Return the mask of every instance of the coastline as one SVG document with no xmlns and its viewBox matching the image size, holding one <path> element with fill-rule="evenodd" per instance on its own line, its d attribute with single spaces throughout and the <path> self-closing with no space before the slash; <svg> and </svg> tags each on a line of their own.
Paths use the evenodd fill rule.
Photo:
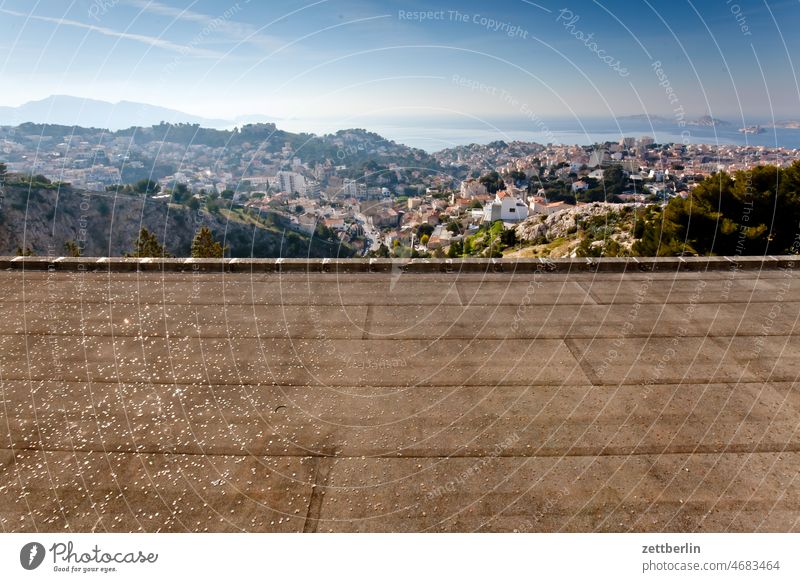
<svg viewBox="0 0 800 582">
<path fill-rule="evenodd" d="M 473 144 L 485 145 L 494 141 L 517 141 L 564 145 L 590 145 L 607 141 L 616 142 L 625 137 L 653 136 L 657 143 L 678 143 L 755 146 L 800 149 L 800 129 L 770 128 L 771 120 L 760 123 L 766 130 L 763 134 L 743 134 L 738 131 L 744 122 L 730 123 L 724 126 L 712 127 L 697 125 L 678 127 L 676 123 L 656 120 L 651 123 L 645 121 L 628 119 L 581 119 L 543 118 L 544 129 L 524 118 L 482 119 L 467 119 L 460 123 L 451 119 L 443 119 L 439 124 L 426 123 L 424 119 L 410 120 L 406 123 L 390 123 L 384 120 L 355 119 L 351 118 L 334 121 L 297 119 L 285 119 L 278 124 L 279 128 L 288 131 L 321 134 L 331 133 L 347 127 L 359 127 L 378 134 L 397 143 L 435 153 L 444 149 Z M 759 121 L 746 120 L 746 125 L 754 125 Z M 682 133 L 687 130 L 690 134 L 687 141 Z"/>
</svg>

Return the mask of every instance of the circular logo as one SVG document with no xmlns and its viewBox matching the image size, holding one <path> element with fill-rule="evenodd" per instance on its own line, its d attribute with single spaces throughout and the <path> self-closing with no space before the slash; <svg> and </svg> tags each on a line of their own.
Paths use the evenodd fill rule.
<svg viewBox="0 0 800 582">
<path fill-rule="evenodd" d="M 37 542 L 30 542 L 23 546 L 20 552 L 20 562 L 23 568 L 27 570 L 33 570 L 40 566 L 45 557 L 45 549 L 43 545 Z"/>
</svg>

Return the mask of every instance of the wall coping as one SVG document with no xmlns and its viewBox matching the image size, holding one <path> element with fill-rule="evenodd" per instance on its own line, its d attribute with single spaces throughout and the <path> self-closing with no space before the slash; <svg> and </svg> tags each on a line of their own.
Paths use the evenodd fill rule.
<svg viewBox="0 0 800 582">
<path fill-rule="evenodd" d="M 249 272 L 326 273 L 464 273 L 468 272 L 498 273 L 641 272 L 713 271 L 728 270 L 764 270 L 800 267 L 800 254 L 787 256 L 674 257 L 586 258 L 560 259 L 306 259 L 289 258 L 267 259 L 234 258 L 230 259 L 83 257 L 0 257 L 0 268 L 7 270 L 82 272 L 145 272 L 149 271 L 223 273 Z"/>
</svg>

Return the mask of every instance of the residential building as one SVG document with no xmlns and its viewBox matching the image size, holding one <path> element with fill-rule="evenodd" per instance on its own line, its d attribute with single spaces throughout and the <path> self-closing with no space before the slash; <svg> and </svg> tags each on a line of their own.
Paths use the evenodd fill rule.
<svg viewBox="0 0 800 582">
<path fill-rule="evenodd" d="M 495 199 L 484 207 L 484 221 L 489 222 L 500 220 L 507 222 L 523 221 L 527 218 L 529 209 L 520 199 L 510 194 L 505 189 L 497 192 Z"/>
<path fill-rule="evenodd" d="M 306 195 L 306 182 L 303 175 L 295 172 L 288 172 L 282 171 L 277 173 L 276 178 L 276 186 L 281 191 L 291 193 L 298 193 L 302 195 Z"/>
</svg>

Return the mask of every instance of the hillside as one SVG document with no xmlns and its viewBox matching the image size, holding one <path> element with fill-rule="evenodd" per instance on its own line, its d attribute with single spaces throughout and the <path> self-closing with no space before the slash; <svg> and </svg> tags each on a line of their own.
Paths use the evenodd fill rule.
<svg viewBox="0 0 800 582">
<path fill-rule="evenodd" d="M 548 216 L 534 215 L 515 227 L 515 239 L 522 247 L 504 253 L 509 257 L 540 256 L 544 257 L 650 256 L 751 256 L 798 254 L 797 226 L 800 218 L 800 160 L 787 167 L 761 166 L 731 174 L 723 172 L 714 174 L 701 182 L 685 197 L 676 195 L 665 205 L 636 206 L 598 203 L 573 207 Z"/>
<path fill-rule="evenodd" d="M 230 129 L 216 129 L 188 123 L 161 123 L 146 127 L 136 126 L 114 131 L 89 127 L 52 124 L 41 124 L 26 122 L 14 127 L 0 127 L 0 136 L 12 142 L 34 144 L 43 151 L 49 148 L 47 144 L 68 141 L 75 143 L 84 141 L 98 148 L 106 148 L 120 142 L 128 147 L 154 145 L 158 156 L 142 158 L 149 169 L 147 173 L 127 180 L 134 181 L 143 177 L 158 179 L 178 169 L 164 162 L 163 154 L 174 146 L 184 156 L 197 156 L 195 148 L 202 146 L 221 149 L 211 160 L 218 165 L 236 165 L 264 154 L 280 153 L 288 146 L 297 157 L 310 164 L 321 163 L 327 160 L 353 167 L 371 161 L 384 165 L 390 163 L 405 167 L 438 170 L 440 166 L 435 158 L 422 150 L 405 146 L 363 129 L 345 129 L 332 134 L 320 135 L 283 131 L 273 123 L 253 123 Z M 125 159 L 131 161 L 137 158 L 128 151 Z M 112 164 L 124 170 L 121 159 Z M 17 161 L 15 157 L 10 156 L 4 161 Z"/>
<path fill-rule="evenodd" d="M 591 256 L 628 256 L 633 254 L 632 247 L 635 240 L 632 234 L 636 230 L 635 225 L 639 221 L 642 210 L 637 213 L 635 205 L 627 204 L 592 203 L 568 208 L 547 216 L 538 214 L 530 217 L 515 227 L 515 238 L 521 248 L 505 252 L 503 256 L 509 258 L 529 258 L 533 257 L 552 258 Z"/>
<path fill-rule="evenodd" d="M 282 218 L 272 213 L 250 215 L 239 209 L 212 214 L 204 210 L 194 211 L 187 207 L 137 196 L 121 195 L 110 192 L 88 192 L 69 187 L 37 184 L 29 188 L 12 182 L 3 188 L 0 211 L 0 255 L 15 255 L 18 248 L 29 248 L 38 256 L 63 256 L 65 241 L 75 240 L 81 244 L 84 256 L 121 256 L 130 251 L 141 227 L 156 234 L 169 253 L 179 257 L 189 256 L 193 236 L 203 226 L 209 227 L 217 239 L 229 247 L 228 257 L 347 257 L 353 254 L 352 249 L 335 241 L 312 238 L 287 229 Z"/>
</svg>

